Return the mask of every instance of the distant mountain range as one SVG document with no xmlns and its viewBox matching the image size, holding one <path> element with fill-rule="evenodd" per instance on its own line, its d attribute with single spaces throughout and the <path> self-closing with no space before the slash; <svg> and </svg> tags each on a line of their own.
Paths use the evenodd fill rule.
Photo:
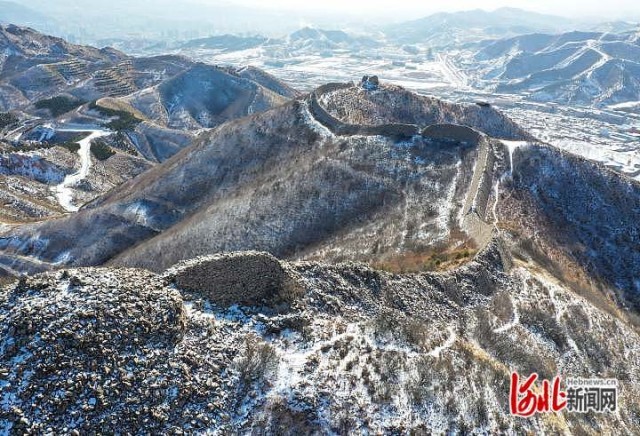
<svg viewBox="0 0 640 436">
<path fill-rule="evenodd" d="M 640 100 L 640 39 L 637 32 L 618 34 L 595 32 L 568 32 L 559 34 L 531 34 L 487 43 L 464 63 L 468 70 L 479 79 L 478 85 L 498 92 L 524 95 L 534 100 L 585 104 L 606 105 Z"/>
<path fill-rule="evenodd" d="M 238 34 L 260 33 L 272 36 L 280 36 L 296 30 L 301 22 L 313 22 L 316 26 L 342 25 L 347 19 L 336 13 L 310 12 L 264 7 L 257 8 L 223 0 L 192 1 L 154 0 L 141 0 L 134 2 L 123 0 L 102 1 L 98 0 L 84 0 L 81 8 L 75 0 L 31 0 L 25 2 L 3 1 L 0 10 L 0 22 L 31 26 L 39 30 L 59 36 L 72 36 L 74 41 L 95 45 L 97 41 L 109 38 L 135 39 L 140 38 L 168 42 L 201 38 L 213 30 L 217 33 Z M 23 7 L 18 3 L 28 3 L 28 7 Z"/>
<path fill-rule="evenodd" d="M 232 35 L 223 35 L 191 40 L 176 45 L 175 49 L 187 54 L 199 50 L 207 50 L 217 54 L 254 49 L 258 49 L 261 57 L 272 61 L 300 55 L 316 55 L 329 56 L 336 50 L 349 51 L 375 47 L 380 43 L 373 38 L 356 35 L 339 30 L 329 30 L 309 27 L 305 27 L 281 38 L 268 38 L 260 36 L 254 36 L 244 37 Z"/>
<path fill-rule="evenodd" d="M 52 18 L 38 11 L 14 2 L 4 1 L 0 1 L 0 24 L 16 24 L 44 29 L 53 27 L 54 23 Z"/>
<path fill-rule="evenodd" d="M 245 37 L 227 34 L 227 35 L 214 36 L 186 41 L 180 45 L 180 49 L 198 49 L 219 50 L 223 52 L 243 50 L 254 48 L 263 44 L 268 41 L 268 38 L 260 36 L 249 37 Z"/>
<path fill-rule="evenodd" d="M 417 20 L 391 25 L 382 29 L 390 39 L 399 43 L 419 44 L 427 44 L 434 47 L 452 47 L 470 42 L 476 42 L 483 39 L 493 39 L 535 32 L 550 32 L 568 30 L 575 24 L 572 20 L 557 16 L 536 13 L 514 8 L 502 8 L 492 11 L 486 11 L 481 9 L 449 13 L 438 13 Z"/>
<path fill-rule="evenodd" d="M 286 39 L 287 42 L 297 48 L 304 48 L 320 50 L 328 48 L 329 49 L 343 48 L 344 49 L 356 49 L 360 47 L 374 47 L 379 43 L 371 37 L 355 36 L 346 32 L 338 30 L 326 30 L 307 27 L 290 34 Z"/>
</svg>

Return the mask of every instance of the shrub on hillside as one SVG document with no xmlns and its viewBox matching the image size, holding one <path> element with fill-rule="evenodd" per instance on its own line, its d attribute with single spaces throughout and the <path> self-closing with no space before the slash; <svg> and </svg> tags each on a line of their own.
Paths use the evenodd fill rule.
<svg viewBox="0 0 640 436">
<path fill-rule="evenodd" d="M 242 386 L 246 388 L 255 382 L 262 382 L 276 371 L 279 359 L 276 351 L 274 347 L 260 338 L 256 335 L 250 335 L 245 338 L 244 343 L 240 352 L 234 363 L 234 368 L 238 375 Z"/>
<path fill-rule="evenodd" d="M 0 113 L 0 129 L 1 129 L 15 125 L 19 120 L 15 115 L 9 112 L 2 112 L 4 113 Z"/>
<path fill-rule="evenodd" d="M 102 141 L 98 140 L 93 142 L 91 146 L 91 151 L 94 157 L 99 160 L 103 161 L 107 159 L 116 154 L 111 147 Z"/>
<path fill-rule="evenodd" d="M 126 111 L 107 108 L 100 106 L 94 101 L 89 106 L 90 109 L 95 110 L 108 117 L 117 117 L 117 118 L 103 125 L 111 130 L 119 132 L 136 129 L 134 128 L 142 121 L 134 115 Z"/>
<path fill-rule="evenodd" d="M 38 109 L 48 109 L 53 117 L 57 117 L 74 109 L 85 103 L 80 100 L 64 96 L 57 96 L 55 97 L 41 100 L 35 103 L 35 107 Z"/>
</svg>

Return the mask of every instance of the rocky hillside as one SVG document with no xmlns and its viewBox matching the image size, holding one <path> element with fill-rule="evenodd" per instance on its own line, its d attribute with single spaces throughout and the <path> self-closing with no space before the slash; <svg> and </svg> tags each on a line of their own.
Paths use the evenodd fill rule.
<svg viewBox="0 0 640 436">
<path fill-rule="evenodd" d="M 176 129 L 184 130 L 215 127 L 227 121 L 263 111 L 284 103 L 288 98 L 262 86 L 248 78 L 240 77 L 234 70 L 226 70 L 213 66 L 198 64 L 155 87 L 147 88 L 122 100 L 157 124 Z M 290 95 L 290 88 L 276 89 Z"/>
<path fill-rule="evenodd" d="M 248 66 L 239 69 L 234 73 L 243 78 L 248 79 L 258 84 L 267 89 L 272 91 L 281 96 L 288 98 L 293 98 L 297 97 L 301 94 L 281 80 L 261 69 L 252 66 Z"/>
<path fill-rule="evenodd" d="M 229 123 L 201 136 L 193 146 L 99 199 L 72 217 L 17 229 L 3 235 L 0 244 L 4 265 L 39 270 L 62 261 L 70 265 L 98 265 L 109 261 L 117 265 L 138 266 L 160 271 L 179 261 L 206 254 L 247 249 L 267 250 L 280 256 L 331 259 L 354 259 L 385 261 L 399 253 L 416 253 L 419 259 L 446 251 L 446 259 L 470 257 L 475 245 L 459 232 L 458 218 L 469 194 L 476 160 L 497 144 L 482 132 L 458 136 L 455 128 L 421 130 L 442 120 L 479 127 L 477 112 L 487 111 L 488 127 L 515 137 L 520 133 L 516 125 L 490 108 L 459 106 L 417 96 L 419 114 L 409 121 L 426 124 L 394 124 L 393 117 L 351 133 L 334 129 L 339 121 L 319 105 L 316 93 L 272 110 Z M 354 85 L 354 96 L 364 105 L 379 104 L 378 112 L 384 112 L 387 102 L 359 92 Z M 383 91 L 400 99 L 410 94 L 396 87 Z M 475 190 L 488 185 L 475 182 Z M 333 97 L 321 92 L 320 99 Z"/>
<path fill-rule="evenodd" d="M 52 194 L 67 176 L 87 170 L 87 177 L 81 177 L 82 183 L 69 184 L 75 202 L 84 204 L 139 174 L 153 165 L 166 160 L 192 143 L 200 132 L 226 122 L 281 105 L 298 93 L 271 75 L 254 68 L 223 68 L 197 63 L 184 57 L 169 55 L 133 59 L 112 49 L 98 49 L 70 44 L 61 39 L 47 36 L 26 28 L 9 25 L 0 28 L 0 90 L 0 140 L 4 140 L 1 152 L 0 184 L 4 187 L 0 209 L 0 223 L 16 223 L 58 216 L 64 210 Z M 86 168 L 80 158 L 72 159 L 78 149 L 78 140 L 68 132 L 100 131 L 105 136 L 91 144 L 93 157 Z M 58 161 L 64 162 L 64 169 L 59 168 Z"/>
<path fill-rule="evenodd" d="M 104 97 L 121 97 L 140 91 L 160 87 L 159 103 L 166 109 L 175 109 L 180 105 L 172 100 L 182 93 L 187 100 L 185 111 L 195 112 L 199 106 L 213 106 L 211 117 L 236 102 L 240 108 L 250 105 L 255 96 L 255 111 L 259 111 L 280 96 L 289 98 L 296 92 L 269 75 L 257 72 L 243 77 L 233 69 L 219 69 L 202 65 L 180 56 L 164 55 L 145 58 L 134 58 L 109 48 L 100 49 L 70 44 L 61 39 L 41 34 L 31 29 L 10 25 L 1 25 L 0 30 L 0 49 L 4 54 L 0 58 L 0 87 L 2 91 L 0 99 L 0 110 L 33 109 L 32 105 L 60 95 L 76 100 L 78 104 L 67 109 L 66 112 L 87 102 Z M 278 96 L 261 97 L 262 84 Z M 238 84 L 232 85 L 229 78 L 222 77 L 223 72 L 233 76 Z M 197 124 L 206 125 L 204 118 Z M 251 76 L 259 79 L 254 83 Z"/>
<path fill-rule="evenodd" d="M 71 88 L 88 79 L 94 74 L 114 66 L 126 59 L 126 55 L 111 49 L 98 49 L 70 44 L 61 39 L 41 34 L 31 29 L 12 25 L 0 25 L 0 50 L 4 53 L 0 58 L 0 82 L 3 97 L 0 101 L 0 110 L 14 109 L 28 105 L 31 101 L 56 95 L 64 88 Z"/>
<path fill-rule="evenodd" d="M 640 184 L 600 166 L 540 143 L 499 112 L 485 105 L 459 105 L 419 96 L 370 78 L 359 84 L 331 84 L 269 110 L 227 122 L 201 134 L 193 144 L 66 217 L 22 225 L 0 226 L 0 275 L 6 284 L 0 290 L 0 433 L 87 432 L 98 427 L 106 432 L 132 432 L 142 427 L 153 433 L 185 432 L 295 434 L 401 433 L 556 434 L 635 434 L 640 427 L 640 365 L 640 323 L 638 299 Z M 617 413 L 545 413 L 523 420 L 508 413 L 511 371 L 525 375 L 614 378 L 620 382 L 620 401 Z M 16 177 L 27 168 L 15 156 L 9 159 Z M 62 162 L 52 161 L 47 168 L 65 168 Z"/>
<path fill-rule="evenodd" d="M 640 190 L 637 183 L 594 164 L 533 141 L 512 122 L 493 109 L 476 105 L 456 105 L 416 96 L 391 86 L 364 92 L 356 85 L 332 85 L 272 110 L 223 125 L 201 137 L 188 149 L 101 197 L 71 217 L 5 229 L 0 235 L 0 263 L 8 272 L 36 272 L 65 266 L 112 265 L 144 268 L 159 272 L 180 261 L 213 253 L 253 249 L 265 250 L 283 258 L 331 261 L 359 260 L 381 269 L 398 272 L 447 269 L 466 262 L 487 244 L 495 227 L 508 231 L 525 246 L 526 255 L 537 259 L 562 282 L 581 289 L 587 288 L 604 299 L 636 311 L 639 291 L 635 275 L 638 265 L 637 243 Z M 450 121 L 458 124 L 401 124 L 391 102 L 409 101 L 412 115 L 404 120 L 419 123 Z M 367 118 L 354 109 L 356 100 L 369 109 Z M 594 208 L 607 213 L 588 212 Z"/>
<path fill-rule="evenodd" d="M 85 269 L 57 271 L 24 279 L 0 289 L 0 383 L 4 398 L 0 411 L 0 430 L 10 433 L 68 432 L 79 435 L 97 428 L 107 432 L 134 432 L 142 427 L 151 432 L 196 432 L 292 434 L 403 433 L 552 433 L 575 434 L 636 432 L 640 413 L 639 368 L 631 363 L 640 351 L 640 335 L 622 313 L 600 309 L 549 274 L 537 262 L 513 260 L 508 243 L 494 240 L 473 262 L 445 274 L 390 274 L 356 264 L 287 263 L 261 253 L 241 253 L 193 260 L 160 275 L 133 269 Z M 528 374 L 618 378 L 623 388 L 619 413 L 585 414 L 567 412 L 535 415 L 532 419 L 515 418 L 508 413 L 510 371 Z"/>
<path fill-rule="evenodd" d="M 62 215 L 66 212 L 55 196 L 56 187 L 62 184 L 66 177 L 78 172 L 81 168 L 77 153 L 79 145 L 72 141 L 60 141 L 49 144 L 36 144 L 24 142 L 10 144 L 0 141 L 0 223 L 13 224 L 44 220 Z M 114 152 L 106 159 L 91 155 L 91 171 L 86 179 L 75 186 L 76 198 L 81 202 L 87 202 L 126 181 L 140 174 L 151 167 L 151 163 L 129 152 Z M 75 133 L 76 139 L 87 137 L 86 133 Z"/>
<path fill-rule="evenodd" d="M 0 110 L 33 109 L 32 105 L 51 97 L 62 95 L 75 99 L 80 102 L 74 108 L 85 102 L 108 96 L 120 96 L 129 94 L 137 90 L 153 86 L 193 66 L 194 62 L 178 56 L 159 56 L 147 58 L 132 58 L 116 50 L 109 48 L 98 49 L 93 47 L 70 44 L 62 39 L 45 35 L 28 28 L 11 25 L 0 25 L 0 49 L 4 54 L 0 58 L 0 86 L 3 91 L 0 100 Z"/>
<path fill-rule="evenodd" d="M 592 162 L 562 152 L 552 147 L 526 147 L 515 149 L 513 154 L 514 176 L 503 184 L 505 198 L 499 198 L 498 213 L 502 219 L 539 252 L 552 261 L 553 269 L 568 281 L 583 289 L 592 288 L 608 294 L 613 289 L 615 294 L 610 296 L 622 306 L 630 308 L 636 314 L 640 309 L 640 284 L 637 273 L 640 269 L 640 248 L 637 243 L 640 233 L 640 184 Z M 585 283 L 585 277 L 596 278 L 593 282 Z"/>
<path fill-rule="evenodd" d="M 363 87 L 327 85 L 319 89 L 316 93 L 320 101 L 329 114 L 344 123 L 360 125 L 413 124 L 420 126 L 427 126 L 437 124 L 458 124 L 468 126 L 495 138 L 510 139 L 534 139 L 503 114 L 491 107 L 474 104 L 455 104 L 433 97 L 421 96 L 398 86 L 387 85 L 368 93 Z"/>
</svg>

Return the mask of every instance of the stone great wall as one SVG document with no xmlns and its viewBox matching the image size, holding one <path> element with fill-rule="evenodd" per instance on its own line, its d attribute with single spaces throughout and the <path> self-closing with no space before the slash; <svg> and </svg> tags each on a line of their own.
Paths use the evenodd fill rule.
<svg viewBox="0 0 640 436">
<path fill-rule="evenodd" d="M 467 192 L 467 195 L 462 213 L 462 227 L 474 240 L 479 247 L 484 247 L 489 243 L 493 236 L 495 227 L 486 221 L 488 203 L 494 183 L 494 164 L 496 159 L 489 139 L 485 137 L 479 142 L 478 155 L 471 183 Z"/>
<path fill-rule="evenodd" d="M 471 183 L 468 190 L 462 214 L 462 227 L 479 247 L 485 247 L 492 239 L 495 227 L 486 221 L 488 203 L 494 183 L 494 166 L 496 159 L 490 137 L 470 127 L 456 124 L 435 124 L 427 126 L 422 129 L 417 125 L 411 124 L 358 125 L 345 123 L 332 115 L 321 105 L 320 99 L 324 94 L 350 88 L 355 85 L 342 83 L 331 83 L 318 87 L 308 98 L 308 103 L 311 114 L 316 120 L 331 131 L 335 136 L 351 136 L 355 135 L 370 136 L 383 136 L 395 139 L 409 139 L 418 135 L 431 140 L 459 142 L 467 143 L 477 148 L 478 155 Z"/>
<path fill-rule="evenodd" d="M 462 227 L 478 246 L 479 251 L 473 262 L 455 271 L 434 276 L 447 288 L 455 289 L 458 283 L 457 278 L 461 272 L 471 272 L 478 275 L 478 282 L 490 289 L 492 280 L 489 268 L 508 268 L 508 259 L 494 231 L 494 226 L 485 220 L 494 177 L 494 164 L 496 160 L 490 138 L 470 127 L 448 124 L 435 124 L 422 129 L 418 125 L 404 124 L 387 124 L 375 126 L 364 126 L 345 123 L 328 113 L 319 102 L 319 96 L 327 92 L 352 86 L 341 84 L 324 85 L 310 95 L 308 103 L 312 116 L 337 136 L 362 135 L 380 135 L 395 139 L 417 135 L 439 141 L 461 141 L 473 144 L 477 148 L 478 155 L 471 183 L 468 190 L 463 211 Z M 179 289 L 196 293 L 222 307 L 226 307 L 236 304 L 264 307 L 279 310 L 287 310 L 305 291 L 299 276 L 286 262 L 282 262 L 268 253 L 258 252 L 239 252 L 206 256 L 183 262 L 165 272 L 164 279 Z"/>
<path fill-rule="evenodd" d="M 325 94 L 339 90 L 351 88 L 353 84 L 331 83 L 319 87 L 308 97 L 309 109 L 316 120 L 326 127 L 334 134 L 338 136 L 352 136 L 356 135 L 369 136 L 383 136 L 395 139 L 409 139 L 415 136 L 420 136 L 431 139 L 440 140 L 448 140 L 468 143 L 473 146 L 477 146 L 482 137 L 481 133 L 467 126 L 452 124 L 434 124 L 423 129 L 415 124 L 394 123 L 375 125 L 363 125 L 346 123 L 330 114 L 320 103 L 320 98 Z"/>
</svg>

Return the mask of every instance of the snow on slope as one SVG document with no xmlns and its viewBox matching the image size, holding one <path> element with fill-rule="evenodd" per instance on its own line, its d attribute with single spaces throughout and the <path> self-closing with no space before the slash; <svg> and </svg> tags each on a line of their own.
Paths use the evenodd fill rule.
<svg viewBox="0 0 640 436">
<path fill-rule="evenodd" d="M 100 130 L 93 130 L 87 137 L 77 142 L 80 146 L 78 153 L 80 158 L 81 166 L 79 171 L 66 177 L 60 185 L 56 186 L 54 190 L 61 206 L 66 210 L 70 212 L 74 212 L 79 210 L 79 205 L 74 204 L 74 193 L 73 186 L 82 181 L 88 176 L 91 165 L 91 141 L 103 136 L 109 135 L 111 132 Z"/>
</svg>

